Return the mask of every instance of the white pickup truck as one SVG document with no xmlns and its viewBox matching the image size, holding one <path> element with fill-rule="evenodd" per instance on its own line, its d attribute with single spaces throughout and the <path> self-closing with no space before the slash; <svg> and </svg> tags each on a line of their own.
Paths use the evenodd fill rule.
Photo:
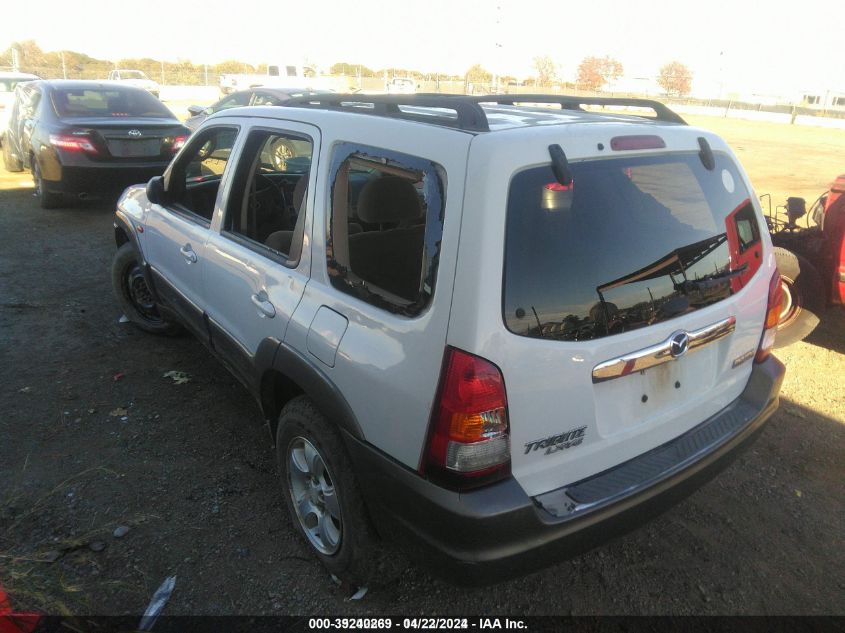
<svg viewBox="0 0 845 633">
<path fill-rule="evenodd" d="M 148 77 L 143 71 L 138 70 L 116 69 L 109 72 L 107 79 L 110 81 L 117 81 L 132 86 L 144 89 L 153 95 L 158 99 L 160 92 L 160 87 L 158 83 Z"/>
<path fill-rule="evenodd" d="M 304 90 L 323 91 L 346 91 L 350 88 L 335 78 L 319 76 L 313 68 L 295 64 L 272 64 L 267 66 L 267 72 L 263 74 L 222 74 L 219 78 L 219 84 L 221 92 L 226 95 L 236 91 L 245 90 L 259 86 L 279 88 L 296 88 Z"/>
</svg>

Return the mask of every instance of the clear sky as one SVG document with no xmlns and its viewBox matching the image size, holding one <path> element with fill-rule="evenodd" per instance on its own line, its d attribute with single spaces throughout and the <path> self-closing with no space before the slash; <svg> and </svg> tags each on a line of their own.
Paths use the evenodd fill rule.
<svg viewBox="0 0 845 633">
<path fill-rule="evenodd" d="M 734 0 L 614 1 L 493 0 L 472 2 L 457 0 L 343 0 L 246 0 L 148 1 L 42 0 L 37 4 L 8 0 L 0 11 L 0 50 L 15 40 L 34 39 L 45 50 L 75 50 L 99 58 L 148 57 L 211 63 L 234 58 L 252 63 L 306 60 L 324 67 L 341 60 L 377 68 L 393 66 L 460 74 L 476 62 L 497 73 L 524 77 L 532 74 L 532 59 L 549 54 L 559 66 L 562 79 L 573 79 L 579 62 L 586 55 L 609 55 L 623 62 L 626 78 L 654 77 L 661 65 L 676 58 L 693 70 L 695 91 L 721 84 L 728 90 L 775 94 L 806 90 L 845 90 L 845 56 L 839 22 L 842 4 L 829 0 L 803 0 L 799 2 Z"/>
</svg>

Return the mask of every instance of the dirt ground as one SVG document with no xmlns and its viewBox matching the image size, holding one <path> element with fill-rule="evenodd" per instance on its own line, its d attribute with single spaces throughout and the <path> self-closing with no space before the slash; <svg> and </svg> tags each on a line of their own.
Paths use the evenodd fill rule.
<svg viewBox="0 0 845 633">
<path fill-rule="evenodd" d="M 845 614 L 845 494 L 845 318 L 841 311 L 831 311 L 808 341 L 778 351 L 788 368 L 781 407 L 751 449 L 722 474 L 679 505 L 634 532 L 593 551 L 532 575 L 484 589 L 455 588 L 411 565 L 388 587 L 374 588 L 362 600 L 350 602 L 348 589 L 336 586 L 294 532 L 286 516 L 269 443 L 257 407 L 243 388 L 191 337 L 158 339 L 122 323 L 110 289 L 109 266 L 114 251 L 109 204 L 52 211 L 39 210 L 27 175 L 0 173 L 0 502 L 0 580 L 16 606 L 54 613 L 139 614 L 165 576 L 177 576 L 167 614 L 676 614 Z M 758 193 L 771 192 L 781 201 L 788 193 L 813 198 L 844 168 L 845 132 L 696 117 L 692 122 L 724 134 L 746 166 Z M 173 370 L 188 374 L 183 385 L 163 375 Z M 119 526 L 130 528 L 121 538 L 113 535 Z"/>
</svg>

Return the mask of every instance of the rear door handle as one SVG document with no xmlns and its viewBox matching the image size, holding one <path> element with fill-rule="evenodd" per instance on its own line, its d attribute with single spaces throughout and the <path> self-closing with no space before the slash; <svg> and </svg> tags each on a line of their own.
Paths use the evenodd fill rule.
<svg viewBox="0 0 845 633">
<path fill-rule="evenodd" d="M 251 300 L 254 305 L 262 316 L 268 318 L 273 318 L 276 314 L 275 308 L 269 300 L 265 291 L 261 290 L 259 293 L 251 295 Z"/>
<path fill-rule="evenodd" d="M 186 260 L 188 264 L 197 263 L 197 257 L 196 253 L 192 249 L 189 243 L 181 247 L 180 251 Z"/>
</svg>

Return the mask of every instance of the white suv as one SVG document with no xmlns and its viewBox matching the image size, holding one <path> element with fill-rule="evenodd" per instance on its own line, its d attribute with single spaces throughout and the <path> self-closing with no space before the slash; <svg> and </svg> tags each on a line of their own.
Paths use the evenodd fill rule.
<svg viewBox="0 0 845 633">
<path fill-rule="evenodd" d="M 284 493 L 293 522 L 325 565 L 338 576 L 362 584 L 380 573 L 382 539 L 390 539 L 455 582 L 488 582 L 550 564 L 634 526 L 714 474 L 754 435 L 777 406 L 784 368 L 770 353 L 778 317 L 780 284 L 765 223 L 748 179 L 725 142 L 711 133 L 691 128 L 662 104 L 651 101 L 539 96 L 505 97 L 333 95 L 288 102 L 288 106 L 221 111 L 204 122 L 161 177 L 127 190 L 117 205 L 113 280 L 118 301 L 130 320 L 149 332 L 192 331 L 257 398 L 275 440 Z M 269 150 L 281 140 L 296 142 L 302 151 L 280 171 Z M 608 106 L 619 114 L 584 109 L 588 105 Z"/>
</svg>

